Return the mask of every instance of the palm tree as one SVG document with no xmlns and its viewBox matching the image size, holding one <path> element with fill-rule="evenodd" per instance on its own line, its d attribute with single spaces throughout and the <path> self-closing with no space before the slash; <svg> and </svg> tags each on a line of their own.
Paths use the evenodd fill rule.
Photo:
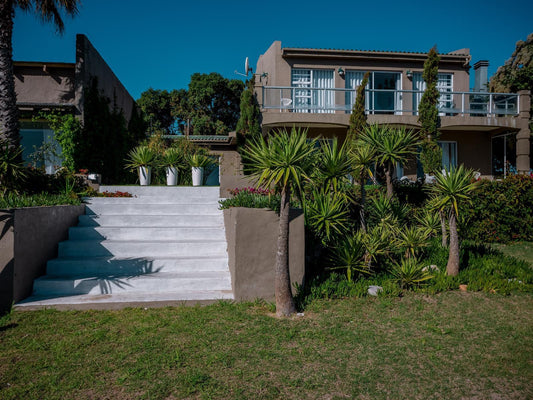
<svg viewBox="0 0 533 400">
<path fill-rule="evenodd" d="M 360 137 L 361 140 L 375 149 L 377 163 L 384 168 L 386 178 L 387 192 L 387 197 L 391 198 L 393 194 L 392 176 L 395 164 L 405 164 L 412 155 L 416 154 L 417 147 L 420 143 L 413 131 L 407 131 L 404 127 L 398 128 L 393 128 L 374 124 L 365 129 Z"/>
<path fill-rule="evenodd" d="M 435 206 L 439 209 L 444 210 L 448 215 L 449 235 L 450 239 L 449 246 L 449 256 L 447 266 L 447 274 L 453 276 L 459 275 L 459 239 L 457 227 L 457 222 L 461 205 L 470 201 L 470 195 L 477 187 L 478 182 L 474 180 L 474 170 L 466 169 L 461 164 L 459 167 L 450 169 L 450 171 L 438 172 L 435 175 L 435 183 L 430 189 L 434 196 Z"/>
<path fill-rule="evenodd" d="M 19 145 L 19 133 L 18 112 L 16 104 L 16 97 L 13 70 L 12 49 L 13 18 L 16 6 L 24 11 L 33 10 L 37 16 L 46 22 L 52 22 L 59 34 L 64 31 L 64 24 L 61 18 L 60 10 L 72 16 L 77 15 L 79 0 L 2 0 L 0 3 L 0 139 L 7 140 L 11 148 L 17 148 Z"/>
<path fill-rule="evenodd" d="M 243 151 L 248 161 L 248 169 L 256 179 L 258 186 L 269 187 L 274 186 L 281 195 L 281 199 L 275 275 L 275 285 L 276 311 L 278 316 L 287 316 L 292 314 L 297 310 L 292 296 L 289 271 L 288 255 L 289 221 L 289 202 L 291 194 L 294 190 L 301 192 L 303 180 L 308 178 L 313 163 L 315 147 L 315 140 L 308 140 L 306 131 L 293 128 L 289 134 L 285 129 L 272 136 L 267 141 L 262 137 L 252 143 Z"/>
</svg>

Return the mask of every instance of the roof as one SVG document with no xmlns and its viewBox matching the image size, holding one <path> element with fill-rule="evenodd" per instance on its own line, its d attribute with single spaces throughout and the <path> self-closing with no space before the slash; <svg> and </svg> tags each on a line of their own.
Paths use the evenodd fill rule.
<svg viewBox="0 0 533 400">
<path fill-rule="evenodd" d="M 427 57 L 427 53 L 418 52 L 396 51 L 366 50 L 339 49 L 323 48 L 297 48 L 287 47 L 282 49 L 282 57 L 287 58 L 317 58 L 340 59 L 390 59 L 406 61 L 424 61 Z M 466 64 L 470 61 L 471 57 L 468 49 L 462 49 L 447 53 L 439 53 L 442 62 L 459 62 Z"/>
<path fill-rule="evenodd" d="M 187 136 L 181 135 L 165 135 L 162 137 L 166 139 L 189 138 L 187 139 L 194 142 L 209 143 L 231 144 L 233 138 L 232 136 L 214 135 L 191 135 Z"/>
<path fill-rule="evenodd" d="M 75 68 L 75 63 L 57 62 L 51 62 L 29 61 L 13 61 L 13 65 L 16 67 L 34 67 L 45 68 L 49 67 L 58 68 Z"/>
</svg>

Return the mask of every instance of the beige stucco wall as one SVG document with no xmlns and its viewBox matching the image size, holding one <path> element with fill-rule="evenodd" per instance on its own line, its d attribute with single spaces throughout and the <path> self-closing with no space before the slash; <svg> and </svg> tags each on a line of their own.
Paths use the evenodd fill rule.
<svg viewBox="0 0 533 400">
<path fill-rule="evenodd" d="M 46 64 L 20 63 L 14 62 L 15 89 L 17 94 L 17 102 L 28 103 L 48 103 L 75 104 L 74 88 L 75 84 L 74 80 L 75 70 L 74 64 Z"/>
<path fill-rule="evenodd" d="M 234 298 L 239 301 L 246 300 L 263 299 L 271 301 L 275 298 L 274 282 L 279 220 L 276 212 L 264 209 L 233 208 L 224 210 L 224 217 L 228 247 L 228 253 Z M 304 218 L 301 210 L 291 210 L 289 232 L 289 261 L 291 285 L 295 283 L 302 285 L 305 277 L 305 241 Z"/>
</svg>

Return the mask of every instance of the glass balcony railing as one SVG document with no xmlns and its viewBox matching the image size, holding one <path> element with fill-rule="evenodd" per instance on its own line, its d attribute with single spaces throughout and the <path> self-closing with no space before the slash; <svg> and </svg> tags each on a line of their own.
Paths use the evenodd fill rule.
<svg viewBox="0 0 533 400">
<path fill-rule="evenodd" d="M 322 113 L 351 112 L 356 94 L 356 90 L 350 89 L 333 89 L 298 87 L 267 86 L 262 88 L 262 108 L 285 112 L 308 113 Z M 440 115 L 449 116 L 465 115 L 476 116 L 514 116 L 518 114 L 519 106 L 519 95 L 506 93 L 464 92 L 441 91 L 438 107 Z M 366 89 L 365 107 L 367 114 L 418 115 L 418 107 L 424 91 L 404 90 L 390 90 Z"/>
</svg>

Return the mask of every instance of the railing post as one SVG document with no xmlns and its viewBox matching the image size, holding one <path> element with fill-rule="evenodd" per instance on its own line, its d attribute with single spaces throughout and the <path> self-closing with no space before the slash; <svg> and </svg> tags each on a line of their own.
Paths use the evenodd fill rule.
<svg viewBox="0 0 533 400">
<path fill-rule="evenodd" d="M 491 94 L 489 94 L 489 105 L 488 116 L 492 115 L 492 107 L 493 95 Z"/>
<path fill-rule="evenodd" d="M 462 93 L 461 96 L 461 113 L 463 117 L 465 114 L 465 93 Z"/>
</svg>

